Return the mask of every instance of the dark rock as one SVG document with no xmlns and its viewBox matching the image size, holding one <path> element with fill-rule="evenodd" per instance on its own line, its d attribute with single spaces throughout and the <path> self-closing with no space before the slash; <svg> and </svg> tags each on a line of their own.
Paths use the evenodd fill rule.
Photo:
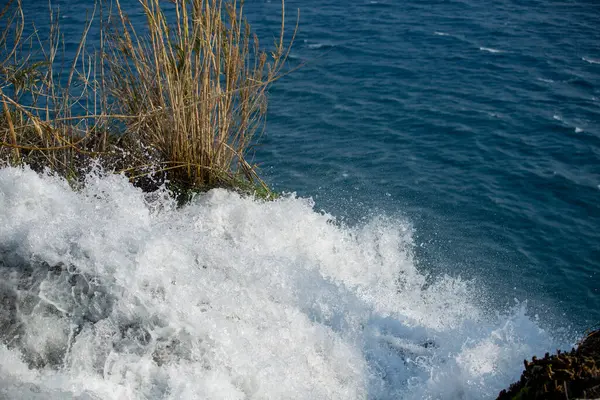
<svg viewBox="0 0 600 400">
<path fill-rule="evenodd" d="M 503 390 L 496 400 L 519 400 L 532 399 L 549 400 L 580 399 L 600 399 L 600 329 L 588 334 L 579 344 L 577 348 L 565 353 L 560 351 L 553 355 L 547 354 L 541 359 L 533 357 L 531 362 L 524 360 L 525 368 L 518 383 L 513 383 L 508 390 Z"/>
</svg>

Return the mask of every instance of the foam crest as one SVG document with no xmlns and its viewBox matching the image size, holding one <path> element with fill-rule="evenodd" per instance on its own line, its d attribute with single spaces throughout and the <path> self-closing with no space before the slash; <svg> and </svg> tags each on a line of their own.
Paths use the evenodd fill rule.
<svg viewBox="0 0 600 400">
<path fill-rule="evenodd" d="M 502 53 L 505 51 L 501 50 L 487 47 L 479 47 L 479 50 L 482 51 L 496 54 L 497 53 Z"/>
<path fill-rule="evenodd" d="M 588 63 L 593 64 L 600 64 L 600 59 L 598 59 L 587 57 L 581 57 L 582 60 Z"/>
<path fill-rule="evenodd" d="M 358 227 L 343 226 L 327 213 L 315 212 L 313 201 L 289 195 L 273 202 L 261 202 L 223 190 L 213 190 L 180 209 L 166 191 L 146 195 L 130 185 L 124 177 L 95 172 L 89 175 L 84 189 L 76 193 L 60 178 L 38 175 L 27 168 L 3 168 L 0 176 L 0 398 L 163 399 L 311 399 L 490 398 L 519 375 L 522 359 L 555 345 L 520 306 L 507 315 L 487 316 L 473 298 L 481 295 L 471 283 L 447 276 L 432 278 L 421 273 L 413 256 L 412 228 L 408 222 L 379 216 Z"/>
</svg>

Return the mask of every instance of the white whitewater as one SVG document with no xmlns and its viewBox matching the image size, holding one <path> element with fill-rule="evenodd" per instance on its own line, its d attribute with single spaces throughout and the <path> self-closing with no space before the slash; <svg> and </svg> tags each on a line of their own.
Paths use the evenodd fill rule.
<svg viewBox="0 0 600 400">
<path fill-rule="evenodd" d="M 428 278 L 418 270 L 412 251 L 411 227 L 407 222 L 379 217 L 357 227 L 342 227 L 332 216 L 314 211 L 311 200 L 288 196 L 273 202 L 260 202 L 223 190 L 214 190 L 179 209 L 166 193 L 143 194 L 120 176 L 89 175 L 85 189 L 75 193 L 63 180 L 18 168 L 0 168 L 0 399 L 474 399 L 493 398 L 521 373 L 522 359 L 557 348 L 554 340 L 526 315 L 525 306 L 516 307 L 509 315 L 488 316 L 478 305 L 482 296 L 471 283 L 450 277 Z"/>
</svg>

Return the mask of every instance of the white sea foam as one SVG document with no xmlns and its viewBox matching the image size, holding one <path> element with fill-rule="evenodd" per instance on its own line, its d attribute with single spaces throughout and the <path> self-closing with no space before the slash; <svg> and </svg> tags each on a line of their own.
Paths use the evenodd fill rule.
<svg viewBox="0 0 600 400">
<path fill-rule="evenodd" d="M 502 53 L 505 51 L 501 50 L 492 48 L 484 47 L 479 47 L 479 50 L 491 53 Z"/>
<path fill-rule="evenodd" d="M 441 36 L 450 36 L 450 34 L 443 32 L 439 31 L 435 31 L 434 34 L 434 35 Z"/>
<path fill-rule="evenodd" d="M 214 190 L 179 209 L 166 193 L 144 194 L 119 176 L 90 175 L 83 190 L 74 193 L 65 181 L 18 168 L 0 168 L 0 398 L 16 399 L 426 399 L 490 399 L 519 376 L 523 359 L 556 348 L 556 343 L 528 317 L 524 306 L 518 306 L 510 314 L 490 317 L 472 300 L 478 291 L 469 282 L 446 276 L 430 280 L 416 268 L 410 224 L 378 216 L 361 226 L 343 227 L 327 214 L 315 212 L 311 200 L 288 196 L 272 202 L 255 201 L 224 190 Z"/>
<path fill-rule="evenodd" d="M 308 47 L 310 49 L 315 49 L 328 48 L 335 47 L 335 45 L 326 43 L 311 43 L 313 44 L 309 44 Z"/>
<path fill-rule="evenodd" d="M 560 122 L 564 125 L 570 127 L 574 129 L 575 133 L 581 133 L 585 130 L 582 128 L 577 126 L 572 123 L 567 121 L 562 117 L 559 115 L 555 114 L 554 116 L 553 114 L 553 119 Z"/>
<path fill-rule="evenodd" d="M 600 59 L 596 59 L 587 57 L 581 57 L 582 60 L 592 64 L 600 64 Z"/>
</svg>

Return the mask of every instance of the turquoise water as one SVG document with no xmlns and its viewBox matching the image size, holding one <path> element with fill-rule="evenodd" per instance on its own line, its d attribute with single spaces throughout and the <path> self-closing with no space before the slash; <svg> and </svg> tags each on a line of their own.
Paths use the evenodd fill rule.
<svg viewBox="0 0 600 400">
<path fill-rule="evenodd" d="M 180 209 L 167 193 L 143 194 L 121 177 L 91 171 L 84 189 L 75 193 L 64 180 L 19 168 L 0 168 L 0 398 L 55 399 L 474 399 L 493 398 L 521 375 L 522 359 L 571 346 L 584 329 L 600 322 L 600 99 L 600 5 L 594 2 L 488 1 L 286 1 L 289 28 L 293 26 L 296 7 L 301 9 L 299 32 L 290 57 L 290 67 L 306 65 L 276 83 L 271 90 L 267 129 L 254 156 L 268 182 L 278 191 L 295 193 L 268 204 L 216 189 Z M 252 0 L 245 5 L 250 20 L 265 44 L 278 35 L 280 2 Z M 52 3 L 60 8 L 67 56 L 75 51 L 90 4 L 63 0 Z M 23 0 L 24 7 L 44 35 L 47 4 Z M 135 25 L 144 23 L 133 0 L 123 1 Z"/>
</svg>

